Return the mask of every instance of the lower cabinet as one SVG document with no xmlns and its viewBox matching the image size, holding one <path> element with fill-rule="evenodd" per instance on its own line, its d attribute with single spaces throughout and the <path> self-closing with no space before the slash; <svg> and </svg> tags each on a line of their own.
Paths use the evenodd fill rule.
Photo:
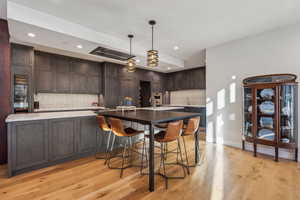
<svg viewBox="0 0 300 200">
<path fill-rule="evenodd" d="M 95 117 L 91 118 L 87 118 L 79 119 L 79 123 L 80 127 L 78 136 L 79 138 L 78 149 L 79 153 L 91 152 L 95 152 L 97 147 L 97 130 L 98 130 L 97 126 L 94 126 L 97 124 L 96 119 Z"/>
<path fill-rule="evenodd" d="M 73 156 L 77 153 L 76 142 L 76 120 L 72 119 L 61 119 L 57 120 L 51 120 L 49 123 L 49 150 L 50 160 L 58 160 L 66 158 Z"/>
<path fill-rule="evenodd" d="M 105 136 L 98 132 L 98 125 L 95 116 L 90 116 L 88 117 L 71 118 L 59 119 L 41 120 L 22 122 L 14 122 L 8 123 L 8 168 L 9 176 L 11 176 L 24 172 L 52 165 L 66 161 L 77 159 L 81 157 L 92 155 L 97 151 L 104 151 L 106 147 L 102 146 L 102 142 L 106 140 Z M 97 148 L 99 144 L 101 147 Z"/>
<path fill-rule="evenodd" d="M 15 169 L 13 170 L 18 170 L 42 164 L 48 162 L 48 124 L 44 121 L 33 121 L 29 122 L 21 122 L 8 127 L 9 132 L 8 137 L 8 162 L 10 170 Z"/>
</svg>

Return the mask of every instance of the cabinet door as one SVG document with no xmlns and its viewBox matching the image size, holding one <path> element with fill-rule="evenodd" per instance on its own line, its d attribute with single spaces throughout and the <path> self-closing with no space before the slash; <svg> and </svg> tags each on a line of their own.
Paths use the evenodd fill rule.
<svg viewBox="0 0 300 200">
<path fill-rule="evenodd" d="M 99 88 L 100 84 L 99 86 L 99 77 L 97 76 L 88 76 L 87 79 L 87 92 L 90 93 L 94 94 L 98 94 L 100 93 Z"/>
<path fill-rule="evenodd" d="M 75 126 L 76 124 L 74 119 L 62 119 L 58 120 L 51 120 L 49 124 L 50 128 L 49 137 L 49 147 L 50 159 L 53 160 L 58 160 L 71 157 L 75 155 L 76 153 L 76 128 Z"/>
<path fill-rule="evenodd" d="M 63 92 L 67 93 L 71 92 L 70 75 L 69 73 L 56 73 L 56 92 Z"/>
<path fill-rule="evenodd" d="M 54 92 L 55 88 L 55 77 L 53 72 L 51 71 L 47 71 L 39 70 L 35 72 L 37 73 L 36 80 L 36 86 L 37 92 Z"/>
<path fill-rule="evenodd" d="M 31 167 L 40 164 L 44 163 L 48 161 L 48 129 L 46 121 L 35 121 L 33 122 L 16 123 L 13 127 L 12 134 L 12 139 L 11 143 L 12 147 L 12 168 L 15 170 Z"/>
<path fill-rule="evenodd" d="M 94 152 L 96 151 L 97 143 L 97 122 L 95 117 L 91 117 L 93 118 L 85 118 L 79 119 L 80 128 L 79 135 L 79 152 L 81 153 L 90 152 Z"/>
<path fill-rule="evenodd" d="M 15 44 L 13 44 L 11 49 L 12 63 L 13 65 L 28 66 L 33 66 L 33 48 L 31 47 Z"/>
<path fill-rule="evenodd" d="M 71 89 L 72 93 L 87 93 L 87 76 L 79 74 L 77 74 L 73 73 L 72 76 L 71 85 Z"/>
</svg>

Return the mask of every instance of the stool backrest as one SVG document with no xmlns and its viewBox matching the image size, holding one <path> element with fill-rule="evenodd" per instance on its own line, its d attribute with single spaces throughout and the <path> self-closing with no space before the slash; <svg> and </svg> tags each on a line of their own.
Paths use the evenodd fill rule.
<svg viewBox="0 0 300 200">
<path fill-rule="evenodd" d="M 165 140 L 175 140 L 180 136 L 181 130 L 183 126 L 183 121 L 181 120 L 179 121 L 177 121 L 168 123 L 168 124 L 165 136 L 164 137 Z"/>
<path fill-rule="evenodd" d="M 111 127 L 113 133 L 118 136 L 125 136 L 127 135 L 124 129 L 123 123 L 120 119 L 114 118 L 109 118 L 109 120 Z"/>
<path fill-rule="evenodd" d="M 189 135 L 195 134 L 198 130 L 200 121 L 200 117 L 197 117 L 189 119 L 187 126 L 184 132 L 184 134 Z"/>
<path fill-rule="evenodd" d="M 104 131 L 110 131 L 111 129 L 109 126 L 109 125 L 106 121 L 105 117 L 100 115 L 99 115 L 95 118 L 97 118 L 99 128 L 103 130 Z"/>
</svg>

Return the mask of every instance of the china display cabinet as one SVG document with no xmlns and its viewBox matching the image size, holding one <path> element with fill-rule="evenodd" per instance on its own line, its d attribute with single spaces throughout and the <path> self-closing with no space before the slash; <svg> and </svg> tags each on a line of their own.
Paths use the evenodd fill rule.
<svg viewBox="0 0 300 200">
<path fill-rule="evenodd" d="M 295 162 L 298 158 L 298 115 L 298 83 L 296 82 L 297 76 L 292 74 L 270 74 L 272 75 L 267 75 L 251 77 L 244 79 L 243 83 L 244 85 L 244 108 L 243 106 L 244 114 L 243 147 L 245 151 L 245 142 L 253 143 L 254 157 L 257 153 L 257 144 L 272 146 L 275 148 L 275 161 L 278 161 L 278 148 L 285 148 L 294 150 L 295 154 Z"/>
</svg>

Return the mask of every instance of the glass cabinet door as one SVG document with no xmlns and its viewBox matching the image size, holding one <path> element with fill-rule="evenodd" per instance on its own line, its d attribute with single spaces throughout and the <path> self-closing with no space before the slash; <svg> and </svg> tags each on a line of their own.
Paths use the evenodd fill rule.
<svg viewBox="0 0 300 200">
<path fill-rule="evenodd" d="M 279 142 L 288 144 L 291 143 L 296 143 L 297 119 L 297 105 L 296 107 L 297 101 L 297 92 L 298 90 L 296 85 L 282 85 L 280 91 L 280 114 L 281 112 L 280 119 L 280 127 Z"/>
<path fill-rule="evenodd" d="M 258 88 L 256 91 L 257 116 L 257 123 L 256 138 L 262 140 L 275 141 L 276 139 L 276 91 L 276 87 L 272 87 L 274 88 Z"/>
<path fill-rule="evenodd" d="M 252 122 L 252 102 L 253 104 L 252 89 L 250 88 L 244 88 L 244 133 L 243 133 L 245 137 L 253 137 L 252 130 L 253 123 Z"/>
</svg>

